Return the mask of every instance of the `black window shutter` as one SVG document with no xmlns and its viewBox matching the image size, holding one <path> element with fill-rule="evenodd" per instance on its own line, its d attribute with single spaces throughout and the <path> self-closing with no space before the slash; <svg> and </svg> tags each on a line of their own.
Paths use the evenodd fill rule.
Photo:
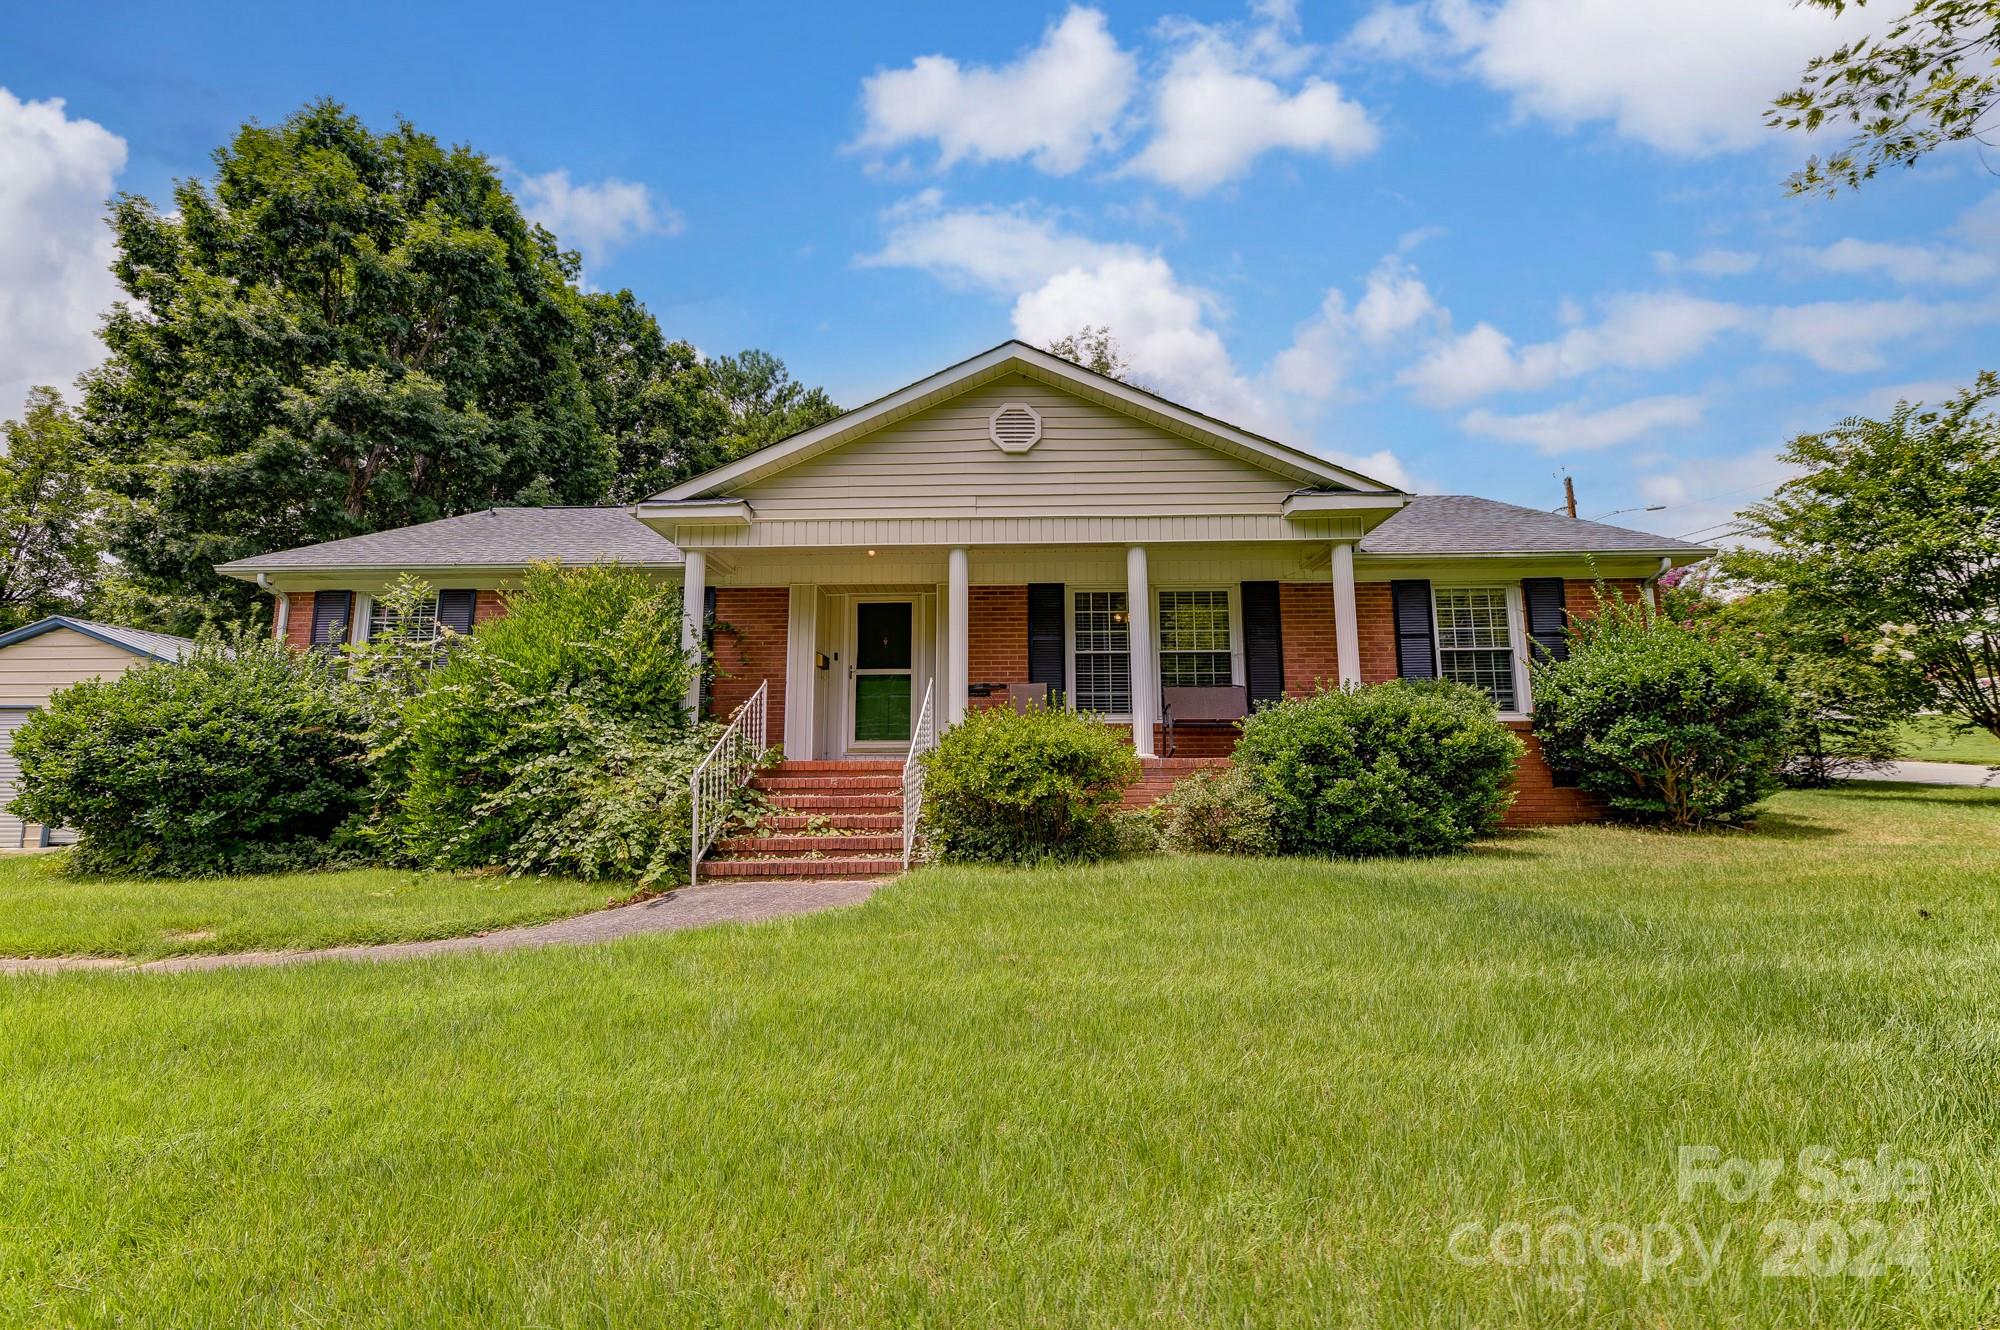
<svg viewBox="0 0 2000 1330">
<path fill-rule="evenodd" d="M 353 591 L 320 591 L 315 594 L 312 625 L 311 641 L 314 646 L 323 647 L 337 646 L 346 640 L 353 616 Z"/>
<path fill-rule="evenodd" d="M 1047 683 L 1052 697 L 1064 690 L 1066 681 L 1065 586 L 1060 583 L 1028 584 L 1027 591 L 1027 649 L 1028 683 Z"/>
<path fill-rule="evenodd" d="M 472 632 L 476 608 L 477 592 L 469 589 L 442 590 L 438 593 L 437 620 L 440 626 L 462 635 L 468 635 Z"/>
<path fill-rule="evenodd" d="M 1404 678 L 1428 679 L 1437 677 L 1434 622 L 1431 586 L 1429 580 L 1398 580 L 1391 583 L 1399 675 Z"/>
<path fill-rule="evenodd" d="M 1535 659 L 1566 660 L 1568 643 L 1565 634 L 1564 579 L 1557 577 L 1523 579 L 1521 583 L 1528 635 L 1533 642 Z"/>
<path fill-rule="evenodd" d="M 1262 702 L 1283 700 L 1284 680 L 1279 584 L 1274 581 L 1242 582 L 1240 589 L 1240 602 L 1242 611 L 1245 676 L 1249 704 L 1253 708 Z"/>
</svg>

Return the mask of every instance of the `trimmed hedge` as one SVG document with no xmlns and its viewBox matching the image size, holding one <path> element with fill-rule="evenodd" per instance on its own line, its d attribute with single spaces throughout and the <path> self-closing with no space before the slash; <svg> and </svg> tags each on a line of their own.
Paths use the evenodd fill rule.
<svg viewBox="0 0 2000 1330">
<path fill-rule="evenodd" d="M 1276 846 L 1282 853 L 1348 857 L 1437 854 L 1455 851 L 1496 830 L 1511 800 L 1510 783 L 1524 745 L 1498 719 L 1492 700 L 1486 693 L 1457 683 L 1398 681 L 1370 686 L 1327 690 L 1263 708 L 1245 721 L 1235 760 L 1253 773 L 1275 809 Z"/>
<path fill-rule="evenodd" d="M 942 735 L 938 746 L 923 756 L 926 778 L 923 828 L 931 854 L 943 862 L 1027 864 L 1041 862 L 1076 862 L 1115 857 L 1127 846 L 1121 830 L 1120 805 L 1124 792 L 1140 777 L 1139 763 L 1124 735 L 1089 716 L 1039 706 L 1021 714 L 1005 708 L 976 709 Z"/>
</svg>

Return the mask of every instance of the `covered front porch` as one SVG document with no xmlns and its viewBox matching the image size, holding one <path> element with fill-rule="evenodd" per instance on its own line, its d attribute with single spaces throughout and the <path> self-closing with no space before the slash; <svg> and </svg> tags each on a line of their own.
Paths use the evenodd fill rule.
<svg viewBox="0 0 2000 1330">
<path fill-rule="evenodd" d="M 687 604 L 706 607 L 705 626 L 687 623 L 689 642 L 705 630 L 714 665 L 706 706 L 719 717 L 768 680 L 771 734 L 791 760 L 878 760 L 906 754 L 928 695 L 937 725 L 947 727 L 971 708 L 1039 701 L 1088 711 L 1129 730 L 1141 758 L 1225 756 L 1234 739 L 1233 721 L 1259 701 L 1366 678 L 1352 541 L 1243 543 L 1099 544 L 1041 547 L 857 547 L 803 551 L 684 549 Z M 1378 677 L 1393 677 L 1393 663 L 1378 660 Z"/>
</svg>

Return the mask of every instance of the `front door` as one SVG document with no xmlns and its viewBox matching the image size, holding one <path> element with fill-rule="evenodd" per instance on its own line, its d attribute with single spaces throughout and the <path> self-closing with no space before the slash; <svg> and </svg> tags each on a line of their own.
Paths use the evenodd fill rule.
<svg viewBox="0 0 2000 1330">
<path fill-rule="evenodd" d="M 913 725 L 914 639 L 914 604 L 909 600 L 856 600 L 854 604 L 853 635 L 850 675 L 852 743 L 857 747 L 908 745 Z"/>
</svg>

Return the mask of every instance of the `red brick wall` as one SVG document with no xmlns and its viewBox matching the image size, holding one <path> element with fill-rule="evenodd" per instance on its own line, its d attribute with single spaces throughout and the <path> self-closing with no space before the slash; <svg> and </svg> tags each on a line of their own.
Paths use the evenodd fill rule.
<svg viewBox="0 0 2000 1330">
<path fill-rule="evenodd" d="M 716 590 L 715 618 L 717 626 L 711 642 L 716 673 L 710 692 L 710 718 L 724 721 L 767 679 L 769 683 L 766 730 L 769 743 L 781 745 L 784 732 L 789 603 L 788 588 L 720 588 Z"/>
<path fill-rule="evenodd" d="M 1028 683 L 1027 616 L 1027 587 L 1023 586 L 974 586 L 969 588 L 968 681 L 969 685 Z M 975 695 L 968 700 L 971 707 L 1005 705 L 1010 701 L 1004 690 L 984 698 Z"/>
<path fill-rule="evenodd" d="M 311 628 L 316 593 L 287 593 L 287 621 L 284 641 L 291 647 L 304 650 L 310 646 Z M 274 620 L 274 637 L 276 634 L 276 625 Z"/>
<path fill-rule="evenodd" d="M 1279 585 L 1281 641 L 1284 671 L 1284 691 L 1287 697 L 1310 695 L 1321 681 L 1337 683 L 1338 672 L 1333 599 L 1331 583 L 1283 583 Z"/>
<path fill-rule="evenodd" d="M 1564 588 L 1565 609 L 1573 617 L 1590 617 L 1597 612 L 1599 605 L 1594 581 L 1585 579 L 1567 579 Z M 1610 595 L 1627 603 L 1638 603 L 1644 597 L 1644 578 L 1606 579 L 1605 588 Z"/>
<path fill-rule="evenodd" d="M 1309 695 L 1320 681 L 1338 682 L 1337 641 L 1332 588 L 1329 583 L 1280 583 L 1281 630 L 1286 696 Z M 1362 680 L 1366 683 L 1377 683 L 1398 677 L 1389 582 L 1361 582 L 1356 586 L 1356 618 Z"/>
<path fill-rule="evenodd" d="M 1510 722 L 1509 726 L 1524 742 L 1526 750 L 1516 768 L 1514 787 L 1515 799 L 1505 819 L 1507 826 L 1549 825 L 1582 822 L 1602 818 L 1606 810 L 1602 799 L 1579 790 L 1555 787 L 1550 769 L 1542 757 L 1539 741 L 1531 732 L 1528 722 Z"/>
<path fill-rule="evenodd" d="M 474 626 L 504 615 L 508 612 L 506 602 L 498 591 L 490 590 L 478 590 L 475 594 Z"/>
<path fill-rule="evenodd" d="M 1399 677 L 1390 582 L 1359 582 L 1356 587 L 1356 600 L 1360 663 L 1363 682 L 1370 684 L 1388 681 Z"/>
</svg>

